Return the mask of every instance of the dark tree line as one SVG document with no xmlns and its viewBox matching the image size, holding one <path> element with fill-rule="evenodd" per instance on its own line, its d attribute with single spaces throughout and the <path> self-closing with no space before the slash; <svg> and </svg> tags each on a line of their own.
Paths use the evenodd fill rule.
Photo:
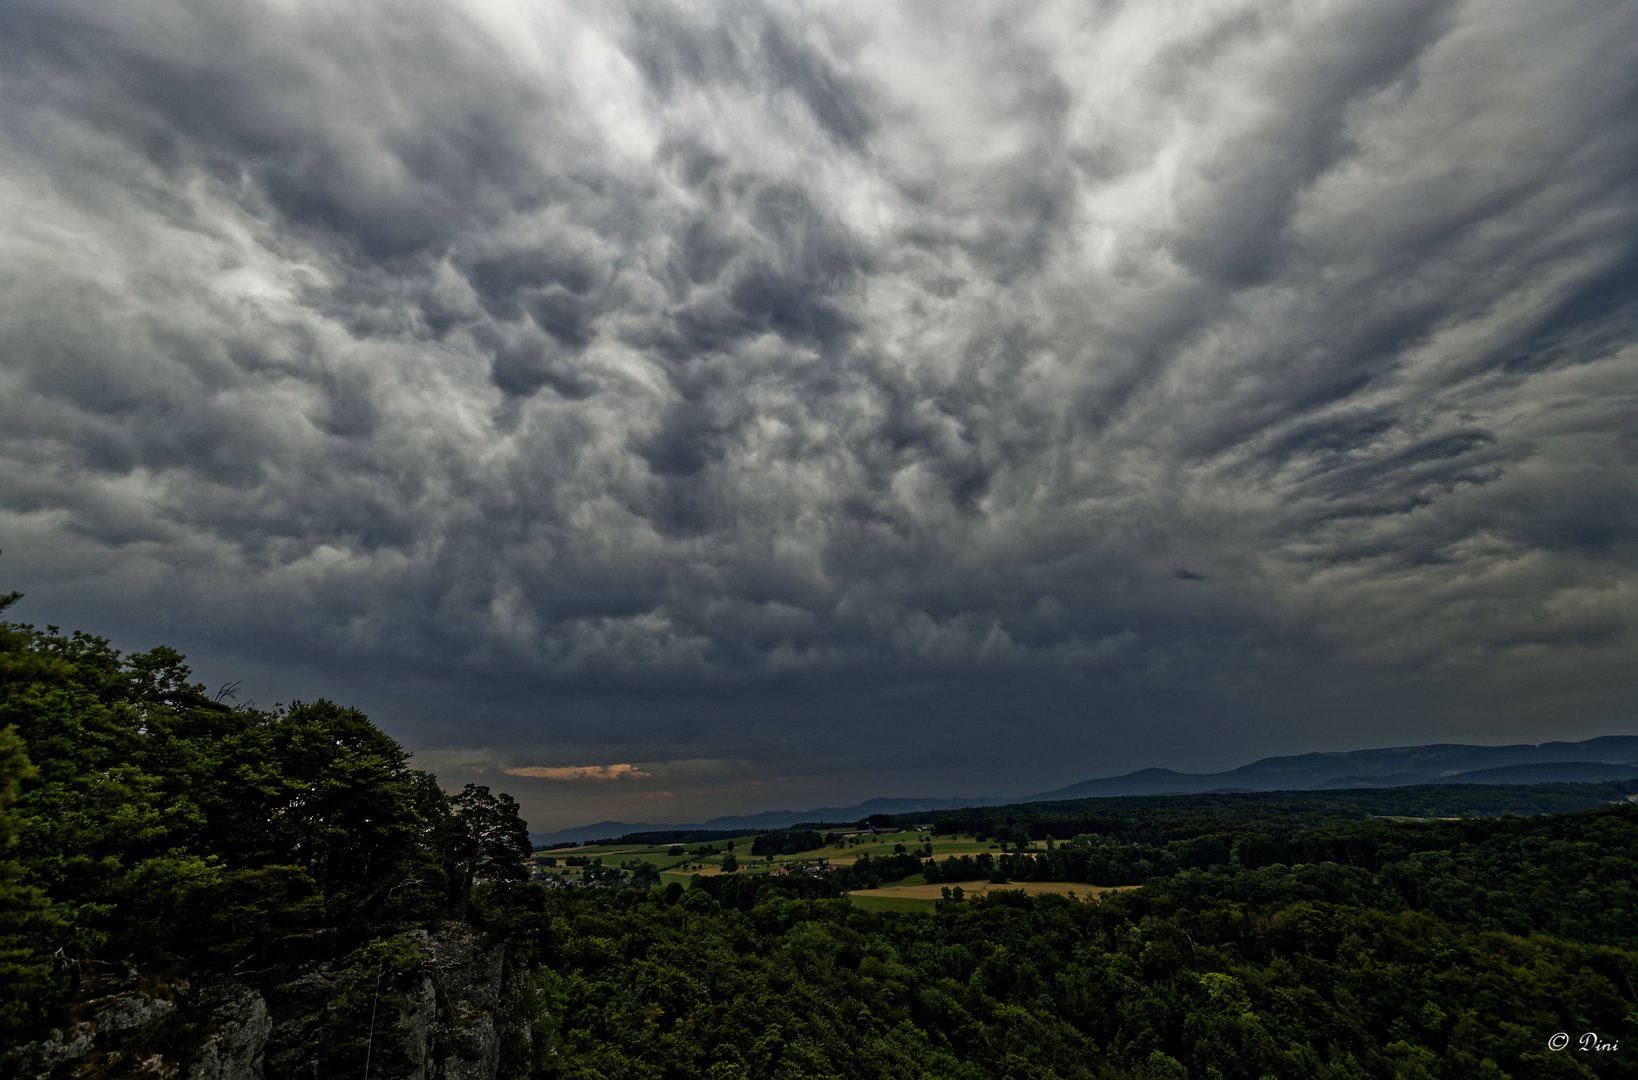
<svg viewBox="0 0 1638 1080">
<path fill-rule="evenodd" d="M 1128 843 L 1166 844 L 1172 841 L 1261 827 L 1323 826 L 1390 816 L 1439 819 L 1560 814 L 1604 806 L 1638 793 L 1638 781 L 1527 785 L 1430 785 L 1380 789 L 1093 798 L 924 812 L 913 816 L 916 822 L 930 825 L 936 835 L 970 834 L 1019 844 L 1091 834 L 1104 835 Z"/>
<path fill-rule="evenodd" d="M 803 829 L 761 834 L 755 837 L 752 842 L 751 851 L 752 856 L 772 855 L 792 855 L 822 848 L 826 845 L 825 839 L 817 830 Z"/>
</svg>

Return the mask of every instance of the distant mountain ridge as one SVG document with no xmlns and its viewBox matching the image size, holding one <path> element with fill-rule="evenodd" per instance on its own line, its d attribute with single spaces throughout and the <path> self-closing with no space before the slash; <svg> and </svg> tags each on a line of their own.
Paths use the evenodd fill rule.
<svg viewBox="0 0 1638 1080">
<path fill-rule="evenodd" d="M 1493 746 L 1446 744 L 1315 753 L 1265 758 L 1226 772 L 1190 774 L 1152 768 L 1121 776 L 1088 780 L 1018 801 L 1043 801 L 1117 795 L 1168 794 L 1195 794 L 1213 791 L 1263 791 L 1352 786 L 1409 786 L 1419 784 L 1458 782 L 1467 774 L 1481 771 L 1563 764 L 1629 765 L 1638 762 L 1638 736 L 1615 735 L 1583 741 Z M 1513 783 L 1546 781 L 1494 779 L 1467 782 Z"/>
<path fill-rule="evenodd" d="M 607 821 L 581 827 L 533 835 L 536 844 L 610 838 L 632 832 L 693 829 L 749 832 L 784 828 L 803 823 L 856 821 L 872 814 L 904 814 L 930 810 L 1101 797 L 1408 786 L 1445 783 L 1522 784 L 1628 779 L 1638 777 L 1638 735 L 1609 735 L 1583 741 L 1493 746 L 1438 744 L 1268 757 L 1225 772 L 1192 774 L 1152 767 L 1123 775 L 1086 780 L 1061 788 L 1028 796 L 953 798 L 879 798 L 849 806 L 719 817 L 701 823 L 665 824 Z"/>
</svg>

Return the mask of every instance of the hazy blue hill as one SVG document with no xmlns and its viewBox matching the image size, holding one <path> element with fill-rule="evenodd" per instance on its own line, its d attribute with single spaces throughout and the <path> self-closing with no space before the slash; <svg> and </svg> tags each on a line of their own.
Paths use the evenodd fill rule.
<svg viewBox="0 0 1638 1080">
<path fill-rule="evenodd" d="M 1319 753 L 1265 758 L 1223 773 L 1189 774 L 1153 769 L 1119 776 L 1088 780 L 1019 801 L 1038 801 L 1135 794 L 1186 794 L 1228 790 L 1258 791 L 1293 790 L 1362 786 L 1397 786 L 1445 782 L 1475 772 L 1562 764 L 1617 765 L 1631 763 L 1638 754 L 1638 736 L 1607 736 L 1581 742 L 1555 742 L 1493 746 L 1446 744 Z M 1505 772 L 1492 779 L 1472 781 L 1494 783 L 1540 783 L 1546 779 L 1507 779 Z M 1622 778 L 1624 774 L 1611 774 L 1604 778 Z"/>
<path fill-rule="evenodd" d="M 1580 783 L 1638 779 L 1638 766 L 1627 764 L 1608 764 L 1592 762 L 1565 762 L 1521 765 L 1479 770 L 1448 778 L 1447 783 L 1499 784 Z"/>
</svg>

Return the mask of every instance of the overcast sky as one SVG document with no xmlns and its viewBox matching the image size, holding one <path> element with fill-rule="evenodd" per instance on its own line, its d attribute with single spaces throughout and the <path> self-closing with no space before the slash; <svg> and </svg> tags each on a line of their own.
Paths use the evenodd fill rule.
<svg viewBox="0 0 1638 1080">
<path fill-rule="evenodd" d="M 361 707 L 449 783 L 485 781 L 516 793 L 537 831 L 608 818 L 660 821 L 896 795 L 1021 794 L 1140 767 L 1219 768 L 1271 753 L 1439 741 L 1536 741 L 1638 731 L 1638 6 L 1627 0 L 1325 3 L 781 4 L 7 0 L 0 20 L 0 586 L 29 594 L 13 617 L 98 631 L 123 648 L 179 647 L 211 686 L 235 679 L 258 704 L 326 696 Z"/>
</svg>

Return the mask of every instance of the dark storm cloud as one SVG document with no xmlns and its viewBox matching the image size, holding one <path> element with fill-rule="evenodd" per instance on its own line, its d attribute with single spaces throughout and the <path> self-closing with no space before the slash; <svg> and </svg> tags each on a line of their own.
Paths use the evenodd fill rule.
<svg viewBox="0 0 1638 1080">
<path fill-rule="evenodd" d="M 860 151 L 878 124 L 873 114 L 877 106 L 867 85 L 844 68 L 833 54 L 838 46 L 847 47 L 846 37 L 796 11 L 727 5 L 691 9 L 675 5 L 636 4 L 630 7 L 624 38 L 630 56 L 656 95 L 667 99 L 692 87 L 730 87 L 747 94 L 792 96 L 825 134 L 843 147 Z"/>
<path fill-rule="evenodd" d="M 9 577 L 54 617 L 178 644 L 271 697 L 324 691 L 376 706 L 407 741 L 519 782 L 686 794 L 660 817 L 814 790 L 1037 788 L 1192 748 L 1201 757 L 1390 740 L 1599 734 L 1630 696 L 1638 552 L 1638 90 L 1624 45 L 1638 34 L 1632 7 L 1592 1 L 1550 11 L 1526 4 L 898 7 L 418 4 L 387 15 L 364 6 L 23 3 L 0 9 L 0 249 L 0 526 Z"/>
</svg>

